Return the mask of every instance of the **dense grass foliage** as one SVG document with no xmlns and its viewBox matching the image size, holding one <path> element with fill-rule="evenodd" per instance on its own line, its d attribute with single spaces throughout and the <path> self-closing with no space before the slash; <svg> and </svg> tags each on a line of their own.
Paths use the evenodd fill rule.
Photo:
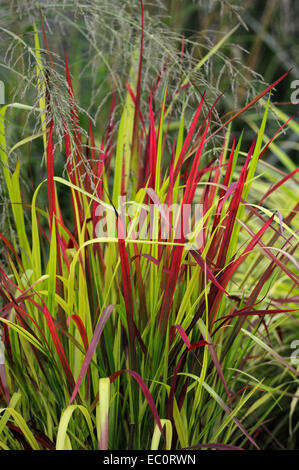
<svg viewBox="0 0 299 470">
<path fill-rule="evenodd" d="M 214 125 L 213 116 L 222 99 L 219 95 L 212 106 L 207 103 L 204 90 L 186 130 L 184 95 L 191 86 L 189 74 L 183 76 L 174 91 L 157 77 L 148 89 L 143 88 L 144 18 L 142 13 L 139 43 L 126 84 L 127 93 L 122 104 L 117 103 L 117 93 L 111 94 L 109 115 L 102 118 L 107 124 L 102 136 L 96 133 L 91 119 L 84 130 L 66 56 L 64 102 L 60 107 L 57 94 L 51 95 L 51 80 L 55 80 L 55 64 L 48 46 L 42 16 L 40 36 L 35 28 L 35 42 L 31 50 L 40 91 L 39 108 L 35 110 L 35 128 L 41 129 L 9 148 L 6 141 L 8 113 L 32 112 L 32 104 L 13 103 L 0 108 L 0 158 L 9 213 L 9 235 L 0 233 L 4 256 L 0 262 L 1 330 L 5 364 L 0 364 L 0 449 L 124 449 L 241 448 L 258 449 L 298 447 L 298 365 L 290 360 L 291 343 L 299 338 L 298 317 L 298 185 L 297 169 L 291 160 L 280 155 L 284 168 L 278 170 L 264 159 L 273 148 L 278 154 L 281 135 L 287 128 L 299 134 L 298 125 L 281 111 L 276 110 L 281 127 L 274 133 L 269 123 L 272 90 L 279 87 L 288 74 L 280 76 L 238 111 L 232 111 L 220 125 Z M 34 183 L 32 200 L 26 199 L 18 160 L 11 172 L 11 156 L 17 148 L 22 151 L 37 138 L 43 143 L 47 171 L 46 178 Z M 233 127 L 258 101 L 263 111 L 243 132 L 254 129 L 255 137 L 247 149 L 242 136 L 234 138 Z M 200 218 L 193 213 L 189 235 L 181 232 L 180 219 L 166 209 L 175 205 L 180 216 L 184 206 L 201 208 Z M 40 51 L 40 40 L 44 42 L 50 73 L 45 67 Z M 121 107 L 121 121 L 115 122 L 116 105 Z M 120 197 L 126 198 L 126 214 L 119 205 Z M 61 174 L 56 172 L 62 161 L 67 170 Z M 209 53 L 214 54 L 222 47 L 219 43 Z"/>
</svg>

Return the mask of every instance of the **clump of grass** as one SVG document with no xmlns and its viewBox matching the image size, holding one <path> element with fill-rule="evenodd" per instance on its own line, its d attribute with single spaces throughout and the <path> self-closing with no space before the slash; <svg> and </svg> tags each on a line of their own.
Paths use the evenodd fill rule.
<svg viewBox="0 0 299 470">
<path fill-rule="evenodd" d="M 279 404 L 295 398 L 299 372 L 277 349 L 282 347 L 285 332 L 295 323 L 298 286 L 296 251 L 298 244 L 297 223 L 298 202 L 293 192 L 297 169 L 285 175 L 263 164 L 263 156 L 281 133 L 274 134 L 263 146 L 270 102 L 265 100 L 265 110 L 252 145 L 244 151 L 242 137 L 237 141 L 229 136 L 234 119 L 265 97 L 285 76 L 279 78 L 220 127 L 212 128 L 212 107 L 207 105 L 203 92 L 186 133 L 184 105 L 178 122 L 171 112 L 177 96 L 157 79 L 149 89 L 143 89 L 143 37 L 142 33 L 136 64 L 129 77 L 119 125 L 115 124 L 116 95 L 111 101 L 108 124 L 102 136 L 95 135 L 91 120 L 83 135 L 67 59 L 65 65 L 69 114 L 65 117 L 64 110 L 48 93 L 41 94 L 40 110 L 42 134 L 17 143 L 19 149 L 35 138 L 44 138 L 47 178 L 35 187 L 31 202 L 25 204 L 19 179 L 20 163 L 9 172 L 9 153 L 5 141 L 6 106 L 0 109 L 0 154 L 15 236 L 10 240 L 1 233 L 6 258 L 0 269 L 1 321 L 6 363 L 0 365 L 0 392 L 3 405 L 0 420 L 0 447 L 4 449 L 102 449 L 261 448 L 265 446 L 284 447 L 271 425 L 276 417 Z M 193 241 L 180 231 L 179 220 L 165 210 L 175 204 L 179 206 L 202 204 L 201 218 L 192 224 Z M 151 232 L 139 219 L 141 208 L 147 214 L 152 203 L 156 208 Z M 67 171 L 66 177 L 55 175 L 55 161 L 63 158 Z M 119 197 L 127 197 L 130 217 L 124 217 L 118 206 Z M 226 135 L 223 144 L 215 156 L 214 140 L 221 131 Z M 37 78 L 46 86 L 44 65 L 37 62 Z M 63 123 L 64 153 L 55 147 Z M 274 202 L 287 197 L 289 201 L 282 214 Z M 290 412 L 290 440 L 294 439 L 293 407 Z M 46 190 L 46 208 L 39 205 L 41 193 Z M 57 189 L 62 186 L 65 192 L 63 206 Z M 53 74 L 50 51 L 45 47 Z M 107 226 L 115 232 L 104 235 Z M 290 125 L 288 118 L 280 130 Z M 25 224 L 29 217 L 30 229 Z"/>
</svg>

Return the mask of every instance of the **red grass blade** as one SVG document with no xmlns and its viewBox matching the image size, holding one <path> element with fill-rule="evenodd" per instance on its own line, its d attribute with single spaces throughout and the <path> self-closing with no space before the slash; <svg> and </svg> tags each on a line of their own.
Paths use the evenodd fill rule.
<svg viewBox="0 0 299 470">
<path fill-rule="evenodd" d="M 220 277 L 222 283 L 225 288 L 234 273 L 238 268 L 243 261 L 260 240 L 263 235 L 273 220 L 273 215 L 264 225 L 252 239 L 247 246 L 242 254 L 231 264 L 227 267 Z M 213 325 L 215 320 L 217 311 L 217 307 L 221 298 L 222 293 L 217 292 L 213 303 L 213 307 L 210 311 L 210 316 L 212 316 L 212 320 L 211 325 Z"/>
<path fill-rule="evenodd" d="M 231 238 L 235 222 L 236 217 L 239 207 L 241 200 L 243 190 L 246 179 L 248 165 L 254 150 L 255 144 L 255 139 L 251 146 L 249 151 L 244 165 L 242 169 L 235 193 L 230 204 L 228 211 L 228 218 L 222 240 L 222 243 L 219 249 L 219 254 L 217 262 L 217 266 L 221 268 L 224 266 L 226 259 L 227 253 Z"/>
<path fill-rule="evenodd" d="M 10 398 L 9 389 L 7 381 L 6 373 L 4 364 L 0 363 L 0 376 L 1 382 L 7 402 L 8 405 Z"/>
<path fill-rule="evenodd" d="M 20 267 L 24 270 L 24 268 L 21 260 L 16 251 L 12 245 L 6 237 L 1 233 L 0 234 L 0 239 L 4 242 L 4 246 L 7 251 L 7 247 L 12 252 Z"/>
<path fill-rule="evenodd" d="M 190 253 L 196 261 L 197 263 L 201 268 L 204 274 L 206 270 L 207 276 L 213 284 L 224 293 L 228 295 L 230 295 L 228 293 L 221 285 L 217 280 L 213 274 L 211 269 L 210 268 L 207 264 L 205 260 L 201 257 L 199 253 L 191 249 Z"/>
<path fill-rule="evenodd" d="M 59 338 L 54 324 L 53 319 L 45 303 L 43 303 L 44 305 L 43 311 L 47 322 L 54 345 L 67 378 L 69 387 L 72 389 L 75 385 L 74 379 L 68 362 Z"/>
<path fill-rule="evenodd" d="M 180 335 L 188 350 L 191 348 L 191 344 L 189 339 L 186 333 L 182 327 L 181 325 L 173 325 L 175 326 L 171 326 L 169 333 L 169 334 L 171 338 L 172 331 L 176 329 Z"/>
<path fill-rule="evenodd" d="M 105 326 L 107 322 L 110 317 L 115 306 L 114 305 L 110 305 L 104 309 L 97 325 L 87 351 L 76 383 L 74 386 L 73 392 L 69 401 L 68 406 L 73 402 L 77 394 L 85 374 L 89 366 L 102 334 Z"/>
<path fill-rule="evenodd" d="M 232 121 L 242 114 L 242 113 L 246 111 L 258 101 L 266 94 L 270 91 L 279 83 L 290 73 L 291 69 L 290 69 L 278 79 L 273 83 L 270 85 L 262 92 L 255 98 L 229 119 L 213 133 L 211 134 L 207 140 L 211 139 L 222 130 Z"/>
<path fill-rule="evenodd" d="M 173 251 L 173 257 L 171 262 L 170 273 L 164 293 L 159 315 L 159 324 L 163 333 L 165 331 L 173 299 L 175 289 L 180 270 L 180 266 L 183 250 L 183 246 L 176 246 Z M 192 204 L 196 188 L 198 177 L 198 168 L 207 133 L 210 123 L 210 117 L 209 119 L 194 159 L 184 194 L 182 203 L 181 214 L 184 206 Z M 176 231 L 176 239 L 182 243 L 185 241 L 181 233 L 180 223 Z"/>
<path fill-rule="evenodd" d="M 87 335 L 85 327 L 81 319 L 78 315 L 75 314 L 70 317 L 68 317 L 67 322 L 67 326 L 69 326 L 70 322 L 70 320 L 73 320 L 76 324 L 82 340 L 84 345 L 85 350 L 87 353 L 89 347 Z"/>
<path fill-rule="evenodd" d="M 123 224 L 121 217 L 118 217 L 117 224 L 118 242 L 120 257 L 121 264 L 122 278 L 123 294 L 125 302 L 127 318 L 127 322 L 129 337 L 129 348 L 130 352 L 131 368 L 135 365 L 135 359 L 134 348 L 135 340 L 134 317 L 134 306 L 132 292 L 132 287 L 130 274 L 129 261 L 125 243 L 125 234 Z"/>
<path fill-rule="evenodd" d="M 179 156 L 178 159 L 174 172 L 173 180 L 175 182 L 178 176 L 184 160 L 186 154 L 191 141 L 199 118 L 204 100 L 205 96 L 205 93 L 204 93 L 195 114 L 185 140 Z"/>
<path fill-rule="evenodd" d="M 111 383 L 124 372 L 129 373 L 136 381 L 140 387 L 150 407 L 151 411 L 160 431 L 163 435 L 163 431 L 162 426 L 158 412 L 155 404 L 148 388 L 146 384 L 142 378 L 137 372 L 130 370 L 121 370 L 117 372 L 116 372 L 110 376 L 110 381 Z"/>
</svg>

